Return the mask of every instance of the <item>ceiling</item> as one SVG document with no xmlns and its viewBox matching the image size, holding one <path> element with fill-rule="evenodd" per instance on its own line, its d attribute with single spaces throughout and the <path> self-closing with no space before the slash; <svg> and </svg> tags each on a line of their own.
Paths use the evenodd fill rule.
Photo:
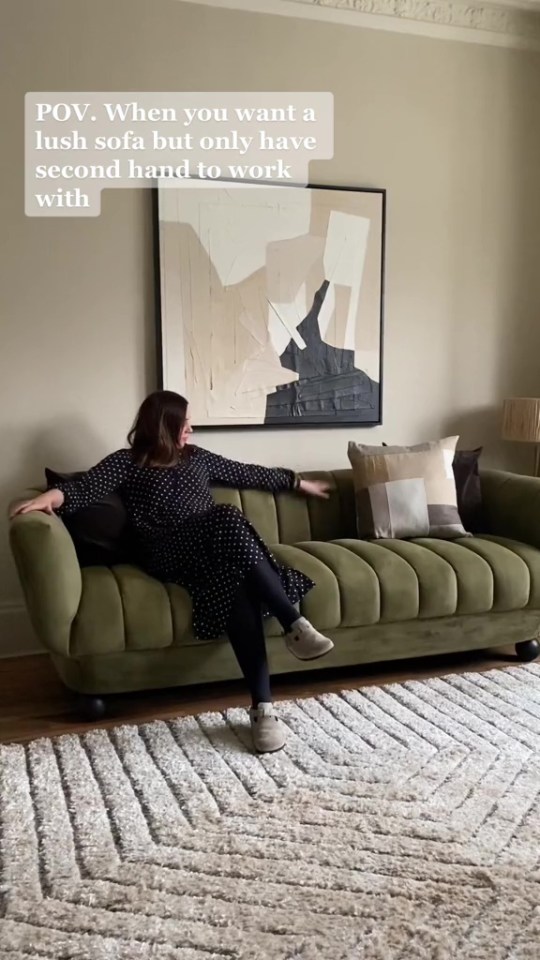
<svg viewBox="0 0 540 960">
<path fill-rule="evenodd" d="M 353 26 L 406 33 L 414 33 L 453 40 L 540 50 L 540 0 L 177 0 L 216 7 L 342 23 Z"/>
</svg>

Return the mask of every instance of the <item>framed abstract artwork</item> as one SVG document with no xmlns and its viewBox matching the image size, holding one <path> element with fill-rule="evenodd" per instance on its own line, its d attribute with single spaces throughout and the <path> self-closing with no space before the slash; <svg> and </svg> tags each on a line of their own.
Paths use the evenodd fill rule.
<svg viewBox="0 0 540 960">
<path fill-rule="evenodd" d="M 195 427 L 375 425 L 382 422 L 382 348 L 385 222 L 385 190 L 317 186 L 295 187 L 224 184 L 173 187 L 159 182 L 155 195 L 156 207 L 161 387 L 182 393 L 189 401 L 192 421 Z"/>
</svg>

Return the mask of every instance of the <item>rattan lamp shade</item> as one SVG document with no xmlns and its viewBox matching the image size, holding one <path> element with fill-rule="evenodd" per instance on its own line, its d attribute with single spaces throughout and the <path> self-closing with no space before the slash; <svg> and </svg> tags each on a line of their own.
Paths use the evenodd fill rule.
<svg viewBox="0 0 540 960">
<path fill-rule="evenodd" d="M 509 398 L 504 401 L 502 436 L 506 440 L 526 442 L 540 444 L 540 398 Z M 537 447 L 535 462 L 535 472 L 537 476 L 540 468 L 539 457 L 539 447 Z"/>
</svg>

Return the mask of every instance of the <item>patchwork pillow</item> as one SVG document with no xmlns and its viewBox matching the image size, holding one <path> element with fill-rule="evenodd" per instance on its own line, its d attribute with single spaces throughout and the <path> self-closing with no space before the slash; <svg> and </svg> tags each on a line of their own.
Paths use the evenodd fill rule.
<svg viewBox="0 0 540 960">
<path fill-rule="evenodd" d="M 479 533 L 485 526 L 483 508 L 480 476 L 478 463 L 483 447 L 470 450 L 456 450 L 452 464 L 456 486 L 458 510 L 462 522 L 466 530 L 473 533 Z M 387 452 L 400 452 L 411 447 L 391 447 L 383 442 L 381 447 L 361 445 L 364 452 L 374 453 Z"/>
<path fill-rule="evenodd" d="M 467 536 L 458 511 L 456 485 L 452 466 L 458 437 L 454 436 L 409 447 L 397 447 L 375 448 L 352 442 L 348 444 L 348 455 L 353 470 L 358 536 L 362 538 L 405 538 L 430 536 L 445 539 Z"/>
</svg>

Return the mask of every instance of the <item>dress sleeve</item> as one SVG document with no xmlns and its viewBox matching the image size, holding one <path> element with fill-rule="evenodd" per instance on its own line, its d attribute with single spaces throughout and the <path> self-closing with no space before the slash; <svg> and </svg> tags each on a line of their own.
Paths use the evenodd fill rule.
<svg viewBox="0 0 540 960">
<path fill-rule="evenodd" d="M 61 515 L 68 515 L 91 504 L 102 497 L 118 489 L 125 481 L 128 475 L 131 459 L 128 450 L 120 450 L 107 456 L 83 475 L 75 480 L 57 481 L 49 484 L 49 489 L 60 489 L 64 495 L 64 503 L 55 512 Z"/>
<path fill-rule="evenodd" d="M 297 476 L 294 471 L 284 468 L 272 468 L 234 461 L 211 452 L 199 448 L 199 454 L 203 456 L 208 472 L 209 482 L 229 487 L 236 487 L 246 489 L 258 489 L 272 492 L 276 492 L 294 489 Z"/>
</svg>

